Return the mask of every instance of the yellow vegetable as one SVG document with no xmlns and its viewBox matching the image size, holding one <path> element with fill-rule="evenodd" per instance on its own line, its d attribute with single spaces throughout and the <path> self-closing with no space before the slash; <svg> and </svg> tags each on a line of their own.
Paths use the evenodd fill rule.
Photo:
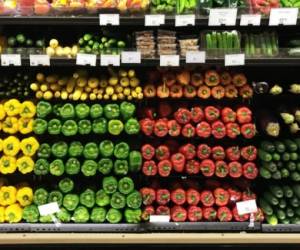
<svg viewBox="0 0 300 250">
<path fill-rule="evenodd" d="M 114 102 L 115 101 L 118 99 L 118 95 L 117 94 L 113 94 L 111 98 Z"/>
<path fill-rule="evenodd" d="M 66 100 L 68 97 L 68 93 L 66 91 L 62 91 L 61 94 L 61 98 L 62 100 Z"/>
<path fill-rule="evenodd" d="M 112 95 L 114 92 L 114 88 L 110 86 L 106 88 L 105 93 L 108 95 Z"/>
<path fill-rule="evenodd" d="M 80 97 L 80 100 L 83 101 L 87 100 L 88 95 L 86 94 L 88 93 L 82 93 Z"/>
<path fill-rule="evenodd" d="M 6 114 L 5 109 L 4 111 L 4 107 L 1 103 L 0 106 L 0 120 L 3 120 L 5 118 Z"/>
<path fill-rule="evenodd" d="M 25 156 L 33 156 L 35 154 L 39 147 L 39 144 L 35 137 L 29 137 L 24 139 L 23 139 L 20 144 L 20 147 L 22 151 Z"/>
<path fill-rule="evenodd" d="M 41 99 L 43 96 L 43 92 L 41 91 L 37 91 L 35 95 L 37 99 Z"/>
<path fill-rule="evenodd" d="M 124 95 L 123 93 L 119 93 L 118 96 L 119 99 L 123 100 L 125 96 Z"/>
<path fill-rule="evenodd" d="M 123 93 L 125 96 L 129 96 L 131 92 L 130 87 L 129 89 L 128 87 L 124 89 Z"/>
<path fill-rule="evenodd" d="M 131 94 L 133 98 L 137 98 L 137 93 L 134 91 L 132 91 Z"/>
<path fill-rule="evenodd" d="M 18 132 L 18 119 L 15 117 L 6 117 L 6 118 L 3 122 L 3 127 L 2 129 L 5 133 L 14 134 Z"/>
<path fill-rule="evenodd" d="M 135 88 L 135 92 L 138 93 L 142 93 L 142 88 L 139 86 Z"/>
<path fill-rule="evenodd" d="M 109 95 L 105 94 L 104 93 L 103 99 L 107 100 L 111 97 Z"/>
<path fill-rule="evenodd" d="M 4 109 L 7 115 L 10 116 L 15 116 L 19 114 L 21 110 L 21 103 L 16 99 L 11 99 L 7 101 L 4 104 Z"/>
<path fill-rule="evenodd" d="M 31 188 L 29 187 L 25 187 L 21 188 L 17 191 L 16 198 L 20 205 L 24 207 L 30 205 L 32 203 L 33 197 L 33 192 Z"/>
<path fill-rule="evenodd" d="M 28 134 L 28 133 L 32 132 L 33 128 L 33 119 L 31 118 L 20 118 L 18 121 L 18 128 L 20 132 L 20 133 L 24 134 Z"/>
<path fill-rule="evenodd" d="M 109 80 L 109 85 L 113 85 L 111 86 L 117 85 L 119 80 L 118 77 L 111 77 Z"/>
<path fill-rule="evenodd" d="M 0 189 L 0 204 L 1 206 L 5 206 L 13 204 L 16 202 L 16 197 L 17 189 L 13 186 L 2 186 Z"/>
<path fill-rule="evenodd" d="M 20 149 L 20 143 L 19 139 L 14 136 L 10 136 L 5 139 L 4 138 L 3 145 L 3 151 L 5 155 L 10 156 L 16 156 L 18 153 Z"/>
<path fill-rule="evenodd" d="M 66 87 L 66 91 L 69 93 L 73 92 L 76 82 L 77 81 L 73 78 L 70 78 L 68 82 L 67 83 Z"/>
<path fill-rule="evenodd" d="M 50 91 L 46 91 L 43 95 L 43 97 L 45 100 L 49 100 L 52 99 L 53 95 L 54 94 Z"/>
<path fill-rule="evenodd" d="M 18 159 L 17 158 L 16 165 L 18 169 L 22 174 L 26 174 L 32 172 L 34 168 L 34 162 L 31 157 L 27 156 L 23 156 Z"/>
<path fill-rule="evenodd" d="M 59 91 L 55 91 L 54 96 L 55 98 L 59 98 L 61 96 L 61 92 Z"/>
<path fill-rule="evenodd" d="M 0 158 L 0 173 L 5 174 L 11 174 L 15 172 L 17 167 L 16 164 L 16 158 L 11 156 L 5 156 L 5 155 Z"/>
<path fill-rule="evenodd" d="M 48 90 L 48 88 L 47 84 L 43 84 L 40 86 L 40 90 L 44 92 Z"/>
<path fill-rule="evenodd" d="M 5 221 L 5 207 L 1 206 L 0 209 L 0 223 L 4 223 Z"/>
<path fill-rule="evenodd" d="M 24 101 L 21 105 L 21 107 L 20 116 L 26 118 L 31 118 L 35 116 L 36 112 L 36 107 L 33 102 L 29 101 Z"/>
<path fill-rule="evenodd" d="M 15 204 L 8 206 L 5 210 L 5 220 L 9 222 L 10 223 L 17 223 L 21 221 L 22 220 L 22 216 L 23 210 L 19 204 Z"/>
<path fill-rule="evenodd" d="M 88 86 L 91 88 L 97 88 L 97 87 L 99 84 L 99 80 L 96 78 L 90 78 L 88 81 Z"/>
<path fill-rule="evenodd" d="M 121 86 L 117 86 L 116 89 L 115 89 L 117 93 L 122 93 L 123 91 L 123 87 Z"/>
<path fill-rule="evenodd" d="M 138 78 L 134 77 L 130 79 L 130 86 L 133 87 L 137 87 L 140 83 Z"/>
<path fill-rule="evenodd" d="M 125 77 L 123 77 L 122 79 L 121 77 L 120 83 L 122 87 L 128 87 L 129 85 L 129 78 Z"/>
<path fill-rule="evenodd" d="M 98 94 L 97 97 L 98 100 L 102 100 L 103 96 L 102 94 Z"/>
<path fill-rule="evenodd" d="M 36 92 L 39 88 L 39 85 L 36 83 L 31 83 L 30 85 L 30 89 Z"/>
<path fill-rule="evenodd" d="M 96 100 L 97 97 L 95 93 L 92 93 L 89 95 L 89 99 L 92 100 Z"/>
</svg>

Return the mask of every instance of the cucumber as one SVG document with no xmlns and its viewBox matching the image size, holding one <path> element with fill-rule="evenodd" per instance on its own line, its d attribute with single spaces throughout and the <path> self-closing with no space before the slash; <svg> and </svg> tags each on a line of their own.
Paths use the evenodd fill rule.
<svg viewBox="0 0 300 250">
<path fill-rule="evenodd" d="M 272 162 L 263 162 L 262 165 L 262 167 L 266 169 L 272 173 L 273 173 L 277 171 L 277 167 L 276 163 Z"/>
<path fill-rule="evenodd" d="M 293 209 L 291 207 L 287 207 L 286 209 L 286 213 L 287 217 L 292 218 L 294 215 L 295 214 Z"/>
<path fill-rule="evenodd" d="M 289 186 L 288 185 L 284 185 L 283 188 L 284 195 L 286 198 L 290 198 L 293 197 L 294 193 L 293 189 Z"/>
<path fill-rule="evenodd" d="M 284 195 L 283 189 L 279 186 L 277 185 L 270 185 L 269 188 L 270 192 L 277 198 L 282 198 Z"/>
<path fill-rule="evenodd" d="M 290 174 L 291 173 L 287 170 L 289 169 L 284 168 L 283 167 L 280 171 L 282 178 L 288 178 Z"/>
<path fill-rule="evenodd" d="M 284 154 L 283 152 L 281 159 L 286 162 L 290 160 L 290 154 L 286 152 Z"/>
<path fill-rule="evenodd" d="M 298 153 L 294 152 L 290 153 L 290 159 L 293 161 L 297 161 L 298 159 Z"/>
<path fill-rule="evenodd" d="M 300 217 L 296 216 L 295 215 L 292 219 L 291 217 L 290 223 L 293 224 L 300 224 Z"/>
<path fill-rule="evenodd" d="M 260 148 L 265 151 L 269 153 L 274 153 L 276 149 L 275 145 L 271 142 L 269 141 L 262 141 L 260 145 Z"/>
<path fill-rule="evenodd" d="M 293 197 L 289 199 L 289 203 L 292 207 L 297 208 L 299 207 L 300 203 L 298 198 L 294 196 L 295 197 Z"/>
<path fill-rule="evenodd" d="M 279 200 L 275 197 L 276 196 L 271 193 L 272 192 L 267 191 L 265 193 L 264 191 L 263 198 L 270 204 L 276 206 L 279 204 Z"/>
<path fill-rule="evenodd" d="M 293 140 L 287 139 L 283 141 L 285 142 L 284 143 L 286 147 L 288 150 L 288 151 L 292 152 L 296 152 L 298 149 L 297 142 L 296 144 Z"/>
<path fill-rule="evenodd" d="M 286 218 L 286 214 L 285 214 L 284 210 L 280 209 L 276 209 L 276 217 L 280 220 L 284 220 Z"/>
<path fill-rule="evenodd" d="M 278 220 L 276 216 L 274 215 L 267 215 L 266 218 L 267 223 L 271 225 L 277 225 L 278 224 Z"/>
<path fill-rule="evenodd" d="M 280 199 L 279 202 L 278 206 L 280 206 L 278 207 L 282 209 L 286 208 L 287 204 L 285 199 Z"/>
<path fill-rule="evenodd" d="M 279 153 L 284 153 L 286 151 L 286 147 L 285 146 L 282 142 L 278 141 L 275 141 L 274 144 L 276 148 L 276 151 Z"/>
<path fill-rule="evenodd" d="M 272 176 L 269 170 L 265 169 L 267 168 L 260 167 L 259 172 L 260 172 L 260 176 L 264 178 L 265 179 L 271 179 Z"/>
<path fill-rule="evenodd" d="M 272 159 L 272 155 L 265 151 L 261 149 L 259 149 L 258 152 L 259 159 L 263 160 L 261 161 L 270 162 Z"/>
<path fill-rule="evenodd" d="M 291 161 L 290 161 L 288 162 L 287 163 L 287 167 L 289 171 L 295 171 L 297 166 L 296 167 L 296 163 Z"/>
<path fill-rule="evenodd" d="M 272 155 L 272 159 L 275 161 L 280 161 L 281 157 L 280 154 L 276 153 L 273 153 Z"/>
<path fill-rule="evenodd" d="M 281 172 L 279 171 L 275 171 L 277 172 L 272 173 L 272 178 L 276 180 L 280 180 L 282 177 Z"/>
<path fill-rule="evenodd" d="M 259 203 L 260 207 L 266 215 L 271 215 L 273 214 L 273 210 L 269 203 L 263 199 L 261 199 L 263 198 L 259 199 Z"/>
</svg>

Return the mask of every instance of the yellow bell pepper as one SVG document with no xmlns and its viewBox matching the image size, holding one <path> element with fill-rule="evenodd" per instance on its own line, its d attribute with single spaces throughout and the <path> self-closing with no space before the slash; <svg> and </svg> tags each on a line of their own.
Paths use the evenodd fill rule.
<svg viewBox="0 0 300 250">
<path fill-rule="evenodd" d="M 14 136 L 10 136 L 5 139 L 4 138 L 3 145 L 3 151 L 5 155 L 10 156 L 16 156 L 18 153 L 20 149 L 20 143 L 19 139 Z"/>
<path fill-rule="evenodd" d="M 24 187 L 20 189 L 17 192 L 16 198 L 20 205 L 24 207 L 30 205 L 32 203 L 33 197 L 33 192 L 31 188 L 29 187 Z"/>
<path fill-rule="evenodd" d="M 6 113 L 4 109 L 4 107 L 1 103 L 0 105 L 0 120 L 2 120 L 6 117 Z"/>
<path fill-rule="evenodd" d="M 27 134 L 31 132 L 32 132 L 33 128 L 33 119 L 29 118 L 25 118 L 23 117 L 18 120 L 18 128 L 21 134 Z"/>
<path fill-rule="evenodd" d="M 13 204 L 16 202 L 16 198 L 17 190 L 14 186 L 4 186 L 0 188 L 0 204 L 1 206 L 5 206 Z"/>
<path fill-rule="evenodd" d="M 2 129 L 5 133 L 14 134 L 18 132 L 18 119 L 15 117 L 5 117 L 7 118 L 3 121 L 3 125 Z"/>
<path fill-rule="evenodd" d="M 16 99 L 11 99 L 7 101 L 4 104 L 4 109 L 7 115 L 10 116 L 15 116 L 19 114 L 20 114 L 21 108 L 21 103 Z"/>
<path fill-rule="evenodd" d="M 6 206 L 5 213 L 5 220 L 10 223 L 17 223 L 21 221 L 22 219 L 23 210 L 20 205 L 16 203 L 16 204 L 11 205 L 7 207 Z"/>
<path fill-rule="evenodd" d="M 0 209 L 0 223 L 4 223 L 5 221 L 5 207 L 1 206 Z"/>
<path fill-rule="evenodd" d="M 0 160 L 0 173 L 5 174 L 10 174 L 15 172 L 17 167 L 16 164 L 16 158 L 11 156 L 2 156 Z"/>
<path fill-rule="evenodd" d="M 32 172 L 34 168 L 34 162 L 31 157 L 27 156 L 23 156 L 18 159 L 17 158 L 16 165 L 18 169 L 22 174 L 26 174 Z"/>
<path fill-rule="evenodd" d="M 33 102 L 29 101 L 24 101 L 21 105 L 20 112 L 20 116 L 24 118 L 33 118 L 35 116 L 36 112 L 36 107 Z"/>
<path fill-rule="evenodd" d="M 33 156 L 35 154 L 39 147 L 39 144 L 37 140 L 33 137 L 29 137 L 24 139 L 21 141 L 20 147 L 22 151 L 25 156 Z"/>
<path fill-rule="evenodd" d="M 0 153 L 3 149 L 3 141 L 4 140 L 0 139 Z"/>
</svg>

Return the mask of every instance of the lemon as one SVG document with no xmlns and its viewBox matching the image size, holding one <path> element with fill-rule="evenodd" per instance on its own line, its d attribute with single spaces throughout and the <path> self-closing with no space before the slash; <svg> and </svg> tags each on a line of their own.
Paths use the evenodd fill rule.
<svg viewBox="0 0 300 250">
<path fill-rule="evenodd" d="M 105 92 L 107 95 L 111 95 L 114 94 L 114 88 L 110 86 L 106 88 Z"/>
</svg>

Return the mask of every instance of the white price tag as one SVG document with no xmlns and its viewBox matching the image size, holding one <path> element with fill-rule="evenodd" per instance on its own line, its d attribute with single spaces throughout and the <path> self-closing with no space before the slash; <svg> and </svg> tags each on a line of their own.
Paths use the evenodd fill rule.
<svg viewBox="0 0 300 250">
<path fill-rule="evenodd" d="M 170 221 L 170 216 L 168 215 L 150 215 L 150 223 L 165 223 Z"/>
<path fill-rule="evenodd" d="M 240 22 L 240 26 L 246 26 L 251 25 L 256 26 L 260 26 L 261 22 L 261 15 L 259 14 L 242 14 L 241 17 Z"/>
<path fill-rule="evenodd" d="M 183 26 L 187 26 L 192 25 L 190 26 L 195 26 L 195 15 L 193 14 L 190 14 L 186 15 L 176 15 L 175 18 L 175 26 L 178 27 Z"/>
<path fill-rule="evenodd" d="M 97 59 L 95 54 L 86 54 L 78 53 L 76 59 L 76 64 L 79 65 L 86 66 L 84 65 L 96 66 L 96 59 Z"/>
<path fill-rule="evenodd" d="M 57 202 L 50 202 L 52 203 L 48 203 L 43 205 L 38 206 L 38 208 L 40 215 L 45 216 L 53 214 L 59 212 L 60 210 Z"/>
<path fill-rule="evenodd" d="M 173 67 L 179 66 L 180 60 L 179 55 L 160 55 L 160 66 L 175 66 Z"/>
<path fill-rule="evenodd" d="M 141 52 L 139 51 L 123 51 L 121 54 L 121 62 L 127 64 L 125 63 L 132 64 L 140 64 L 141 62 Z"/>
<path fill-rule="evenodd" d="M 21 55 L 19 54 L 2 54 L 1 57 L 1 66 L 7 66 L 12 65 L 17 66 L 21 66 Z"/>
<path fill-rule="evenodd" d="M 120 55 L 101 55 L 101 59 L 100 62 L 101 66 L 110 66 L 108 65 L 116 66 L 120 66 Z"/>
<path fill-rule="evenodd" d="M 298 8 L 272 8 L 270 14 L 269 20 L 269 24 L 270 26 L 287 25 L 295 25 L 297 24 L 298 12 Z"/>
<path fill-rule="evenodd" d="M 252 199 L 254 200 L 250 200 L 238 202 L 236 203 L 238 214 L 241 215 L 255 213 L 257 212 L 257 207 L 256 200 Z"/>
<path fill-rule="evenodd" d="M 50 59 L 49 55 L 44 54 L 46 55 L 34 54 L 36 55 L 30 55 L 30 66 L 40 66 L 38 65 L 46 66 L 50 66 Z"/>
<path fill-rule="evenodd" d="M 155 15 L 145 15 L 145 26 L 157 26 L 164 25 L 165 23 L 165 15 L 159 14 Z"/>
<path fill-rule="evenodd" d="M 223 25 L 228 26 L 235 26 L 236 24 L 237 12 L 237 8 L 218 8 L 214 9 L 210 9 L 209 20 L 208 25 L 211 26 L 219 26 Z"/>
<path fill-rule="evenodd" d="M 187 51 L 186 54 L 186 63 L 205 63 L 206 59 L 206 52 L 204 51 Z"/>
<path fill-rule="evenodd" d="M 118 14 L 99 14 L 99 18 L 100 26 L 105 26 L 109 25 L 116 26 L 120 25 L 120 15 Z"/>
<path fill-rule="evenodd" d="M 245 54 L 227 54 L 229 55 L 225 55 L 225 66 L 240 66 L 245 65 Z"/>
</svg>

